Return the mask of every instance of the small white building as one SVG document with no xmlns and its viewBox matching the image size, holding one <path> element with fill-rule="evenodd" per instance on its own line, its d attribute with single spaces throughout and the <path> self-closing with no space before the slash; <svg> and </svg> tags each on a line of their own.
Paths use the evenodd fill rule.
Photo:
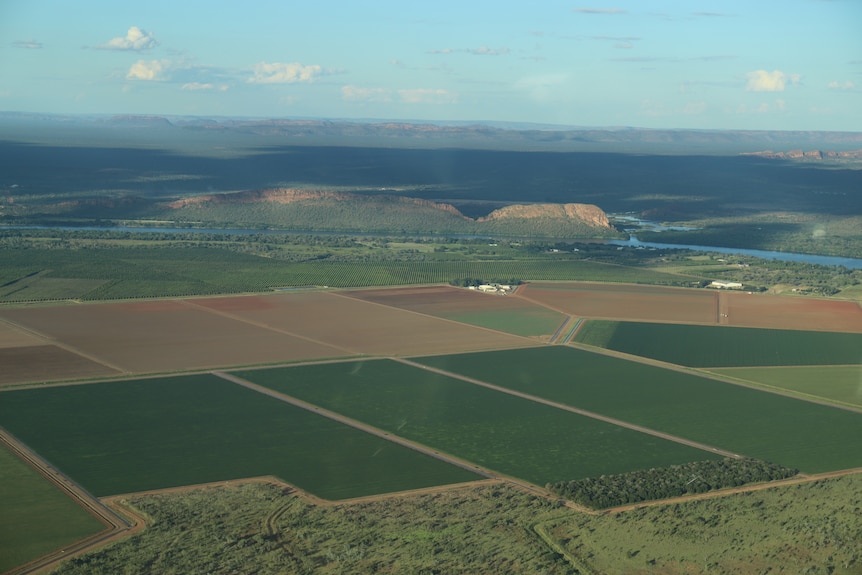
<svg viewBox="0 0 862 575">
<path fill-rule="evenodd" d="M 739 282 L 724 281 L 716 280 L 710 283 L 707 287 L 715 288 L 720 289 L 741 289 L 743 286 L 743 284 Z"/>
</svg>

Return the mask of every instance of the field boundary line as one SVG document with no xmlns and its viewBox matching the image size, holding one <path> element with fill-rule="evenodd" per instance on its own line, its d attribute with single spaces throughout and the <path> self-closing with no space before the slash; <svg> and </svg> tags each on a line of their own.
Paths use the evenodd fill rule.
<svg viewBox="0 0 862 575">
<path fill-rule="evenodd" d="M 72 346 L 53 337 L 42 333 L 36 330 L 12 321 L 7 318 L 0 316 L 0 322 L 14 329 L 37 338 L 43 341 L 43 345 L 52 345 L 115 371 L 121 374 L 131 374 L 132 372 L 124 368 L 120 367 L 98 357 L 82 351 Z M 34 347 L 32 346 L 21 346 L 24 347 Z"/>
<path fill-rule="evenodd" d="M 416 315 L 438 321 L 454 324 L 461 326 L 497 334 L 502 334 L 528 342 L 533 346 L 539 345 L 536 340 L 526 336 L 520 335 L 505 331 L 463 322 L 418 311 L 399 307 L 379 302 L 367 300 L 360 298 L 333 291 L 327 293 L 333 296 L 361 302 L 368 304 L 382 307 L 387 309 Z M 510 349 L 515 346 L 496 347 L 492 349 Z M 343 291 L 356 291 L 356 288 L 348 288 Z M 392 289 L 397 289 L 404 286 L 391 286 Z M 485 294 L 491 297 L 503 297 L 490 294 Z M 453 289 L 464 289 L 451 286 L 447 286 Z M 439 284 L 427 284 L 429 285 L 441 285 Z M 416 284 L 421 286 L 426 284 Z"/>
<path fill-rule="evenodd" d="M 504 478 L 500 474 L 472 463 L 382 430 L 373 426 L 290 396 L 222 371 L 213 371 L 212 374 L 227 381 L 241 386 L 251 390 L 341 423 L 391 442 L 421 453 L 484 477 L 497 480 Z"/>
<path fill-rule="evenodd" d="M 127 533 L 135 526 L 87 491 L 44 459 L 4 428 L 0 426 L 0 441 L 15 455 L 36 471 L 84 510 L 92 515 L 105 526 L 103 530 L 46 554 L 8 571 L 3 575 L 21 575 L 38 572 L 55 566 L 60 562 L 96 547 Z"/>
<path fill-rule="evenodd" d="M 324 342 L 263 323 L 245 318 L 220 310 L 214 309 L 187 299 L 176 300 L 189 307 L 211 313 L 215 315 L 250 325 L 276 333 L 293 337 L 319 345 L 345 352 L 351 355 L 361 355 L 361 352 L 333 344 Z"/>
<path fill-rule="evenodd" d="M 398 361 L 407 365 L 480 386 L 517 397 L 587 417 L 607 423 L 677 443 L 722 456 L 738 459 L 745 457 L 744 455 L 656 430 L 634 424 L 628 422 L 536 396 L 459 374 L 421 364 L 408 359 L 394 358 L 394 361 Z"/>
</svg>

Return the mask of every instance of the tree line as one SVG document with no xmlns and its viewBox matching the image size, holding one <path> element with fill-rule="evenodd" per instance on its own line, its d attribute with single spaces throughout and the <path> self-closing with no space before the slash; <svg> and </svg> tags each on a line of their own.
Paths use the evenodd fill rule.
<svg viewBox="0 0 862 575">
<path fill-rule="evenodd" d="M 798 470 L 751 458 L 725 458 L 720 460 L 708 460 L 661 468 L 655 468 L 614 475 L 609 475 L 555 483 L 545 486 L 554 494 L 582 505 L 598 509 L 705 492 L 749 484 L 788 478 L 797 474 Z"/>
</svg>

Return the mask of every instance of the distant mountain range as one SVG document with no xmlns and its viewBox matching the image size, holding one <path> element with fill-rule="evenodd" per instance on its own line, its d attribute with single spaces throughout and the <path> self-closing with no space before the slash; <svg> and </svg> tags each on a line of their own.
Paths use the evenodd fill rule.
<svg viewBox="0 0 862 575">
<path fill-rule="evenodd" d="M 701 153 L 730 154 L 759 152 L 764 150 L 827 149 L 839 152 L 862 149 L 862 132 L 722 130 L 654 129 L 630 127 L 580 127 L 490 122 L 437 122 L 370 120 L 274 119 L 143 115 L 77 116 L 0 112 L 0 124 L 45 123 L 134 130 L 170 130 L 174 132 L 227 132 L 275 138 L 281 143 L 288 139 L 291 144 L 421 147 L 456 147 L 488 149 L 580 151 L 606 151 L 652 153 Z"/>
</svg>

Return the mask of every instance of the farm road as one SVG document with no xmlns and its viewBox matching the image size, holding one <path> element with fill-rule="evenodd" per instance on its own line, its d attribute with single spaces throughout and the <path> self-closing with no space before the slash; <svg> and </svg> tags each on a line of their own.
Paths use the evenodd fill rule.
<svg viewBox="0 0 862 575">
<path fill-rule="evenodd" d="M 559 409 L 643 433 L 726 457 L 741 459 L 743 455 L 721 449 L 708 445 L 613 418 L 605 416 L 578 408 L 500 386 L 494 384 L 418 363 L 402 358 L 392 358 L 401 363 L 480 386 Z"/>
</svg>

